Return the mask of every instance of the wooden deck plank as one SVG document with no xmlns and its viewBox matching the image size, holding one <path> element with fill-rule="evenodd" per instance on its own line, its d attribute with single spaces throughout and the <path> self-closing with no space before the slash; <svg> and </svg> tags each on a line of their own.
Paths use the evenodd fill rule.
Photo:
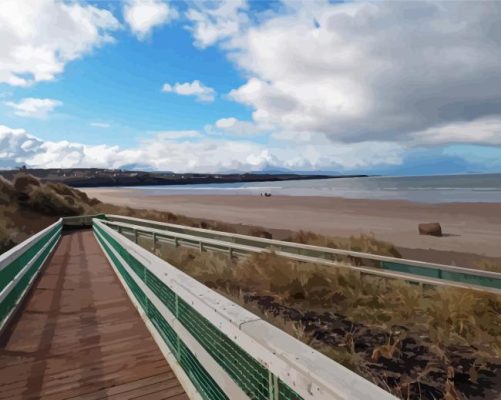
<svg viewBox="0 0 501 400">
<path fill-rule="evenodd" d="M 19 315 L 0 340 L 0 399 L 36 399 L 55 400 L 83 398 L 88 400 L 107 398 L 172 399 L 176 400 L 187 399 L 182 387 L 164 358 L 128 297 L 95 239 L 91 231 L 77 231 L 64 235 L 20 311 Z"/>
</svg>

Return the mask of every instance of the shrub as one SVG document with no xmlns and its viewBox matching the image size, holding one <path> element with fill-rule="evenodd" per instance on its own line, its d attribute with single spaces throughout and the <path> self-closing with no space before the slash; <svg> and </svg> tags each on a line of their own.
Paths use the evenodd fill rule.
<svg viewBox="0 0 501 400">
<path fill-rule="evenodd" d="M 50 182 L 46 184 L 46 187 L 51 190 L 60 195 L 64 195 L 73 196 L 76 191 L 70 188 L 70 187 L 60 183 L 54 183 Z M 82 193 L 84 192 L 79 192 Z"/>
<path fill-rule="evenodd" d="M 16 191 L 13 185 L 7 180 L 1 176 L 0 177 L 0 205 L 4 204 L 6 205 L 15 201 L 16 195 Z"/>
<path fill-rule="evenodd" d="M 46 187 L 37 187 L 32 190 L 25 206 L 27 206 L 33 210 L 49 216 L 72 216 L 82 214 L 85 209 L 80 205 L 75 203 L 74 199 L 70 197 L 72 205 L 68 199 L 69 196 L 62 196 L 58 194 Z"/>
<path fill-rule="evenodd" d="M 11 239 L 11 235 L 9 231 L 5 225 L 5 222 L 0 220 L 0 254 L 8 250 L 15 245 L 15 242 Z"/>
<path fill-rule="evenodd" d="M 15 175 L 13 182 L 14 189 L 19 193 L 28 193 L 32 187 L 36 187 L 40 186 L 40 181 L 35 177 L 29 174 L 19 173 Z"/>
</svg>

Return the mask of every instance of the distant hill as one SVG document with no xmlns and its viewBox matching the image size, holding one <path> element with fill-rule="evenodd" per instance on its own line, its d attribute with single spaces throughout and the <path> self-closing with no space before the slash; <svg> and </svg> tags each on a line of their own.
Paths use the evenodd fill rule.
<svg viewBox="0 0 501 400">
<path fill-rule="evenodd" d="M 358 177 L 367 175 L 354 175 L 314 174 L 310 173 L 300 174 L 289 172 L 272 172 L 217 174 L 187 173 L 182 174 L 169 172 L 134 171 L 118 169 L 79 168 L 65 169 L 34 169 L 22 168 L 18 170 L 6 170 L 0 171 L 0 176 L 10 180 L 19 172 L 27 173 L 45 182 L 56 182 L 75 187 L 98 187 L 131 186 L 170 185 L 196 184 L 219 183 L 252 182 L 275 181 L 320 179 L 350 177 Z"/>
</svg>

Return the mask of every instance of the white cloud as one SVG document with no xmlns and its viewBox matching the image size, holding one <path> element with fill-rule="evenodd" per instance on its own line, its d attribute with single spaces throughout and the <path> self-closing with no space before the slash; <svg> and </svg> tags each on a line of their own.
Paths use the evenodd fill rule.
<svg viewBox="0 0 501 400">
<path fill-rule="evenodd" d="M 410 135 L 410 140 L 419 143 L 438 145 L 454 142 L 459 143 L 501 145 L 501 116 L 488 117 L 466 122 L 458 122 L 430 128 Z"/>
<path fill-rule="evenodd" d="M 13 109 L 15 114 L 19 116 L 25 117 L 40 118 L 45 118 L 57 107 L 61 106 L 62 102 L 58 100 L 51 99 L 45 98 L 25 98 L 18 102 L 7 101 L 5 104 Z"/>
<path fill-rule="evenodd" d="M 29 134 L 22 129 L 12 129 L 6 126 L 0 125 L 0 168 L 9 168 L 23 163 L 26 159 L 30 159 L 40 151 L 40 147 L 43 142 L 39 139 Z"/>
<path fill-rule="evenodd" d="M 164 1 L 158 0 L 129 0 L 124 6 L 123 12 L 125 21 L 126 21 L 133 32 L 140 40 L 145 39 L 155 27 L 166 24 L 170 22 L 178 17 L 178 13 L 174 7 Z"/>
<path fill-rule="evenodd" d="M 101 122 L 93 122 L 90 124 L 92 127 L 103 128 L 109 128 L 111 125 L 109 123 Z"/>
<path fill-rule="evenodd" d="M 246 84 L 230 92 L 230 98 L 254 108 L 253 117 L 255 124 L 293 136 L 305 132 L 327 134 L 333 141 L 354 142 L 406 140 L 412 132 L 422 132 L 433 127 L 461 123 L 501 114 L 501 45 L 500 2 L 447 2 L 430 0 L 418 2 L 359 2 L 336 4 L 325 2 L 297 2 L 284 13 L 269 14 L 264 20 L 227 31 L 223 48 L 248 78 Z M 213 39 L 202 40 L 199 20 L 193 19 L 193 33 L 196 41 L 204 45 L 214 44 L 221 37 L 215 34 Z M 449 130 L 448 142 L 464 141 L 464 133 Z M 492 137 L 486 134 L 484 143 L 492 143 Z M 479 135 L 475 141 L 484 140 Z"/>
<path fill-rule="evenodd" d="M 45 141 L 29 133 L 23 129 L 14 129 L 0 125 L 0 167 L 5 168 L 10 168 L 25 164 L 32 167 L 53 168 L 61 167 L 65 168 L 76 167 L 110 167 L 119 163 L 122 156 L 122 164 L 124 159 L 139 159 L 139 157 L 135 157 L 133 152 L 122 150 L 117 146 L 97 145 L 92 146 L 66 141 L 52 142 L 54 141 Z"/>
<path fill-rule="evenodd" d="M 0 125 L 0 166 L 6 168 L 24 164 L 34 167 L 52 168 L 63 167 L 86 167 L 119 168 L 125 165 L 140 165 L 159 170 L 169 170 L 177 172 L 201 172 L 256 171 L 269 167 L 280 167 L 305 170 L 332 169 L 338 170 L 364 168 L 381 165 L 397 165 L 402 162 L 403 150 L 401 146 L 390 143 L 361 143 L 354 145 L 335 143 L 324 139 L 315 143 L 295 145 L 289 142 L 285 147 L 282 142 L 267 146 L 249 141 L 225 140 L 207 137 L 196 131 L 186 131 L 160 132 L 148 139 L 141 141 L 137 147 L 129 149 L 104 145 L 97 146 L 63 141 L 55 142 L 42 140 L 21 129 L 13 129 Z"/>
<path fill-rule="evenodd" d="M 67 2 L 51 0 L 1 0 L 0 8 L 0 82 L 15 86 L 27 86 L 35 82 L 52 80 L 63 71 L 66 63 L 79 58 L 90 52 L 95 48 L 113 40 L 109 33 L 119 28 L 120 24 L 109 11 L 92 5 L 75 2 Z"/>
<path fill-rule="evenodd" d="M 224 39 L 229 38 L 241 32 L 244 26 L 248 25 L 249 19 L 244 11 L 248 9 L 247 1 L 243 0 L 214 0 L 216 1 L 202 2 L 191 4 L 192 8 L 187 11 L 186 15 L 192 24 L 191 28 L 195 41 L 195 45 L 201 48 L 204 48 Z"/>
<path fill-rule="evenodd" d="M 179 95 L 188 96 L 195 96 L 198 101 L 205 102 L 210 102 L 214 101 L 215 97 L 215 89 L 205 86 L 198 80 L 194 80 L 193 82 L 177 83 L 173 85 L 167 84 L 167 83 L 163 85 L 162 90 L 164 92 L 171 93 L 175 93 Z"/>
<path fill-rule="evenodd" d="M 225 133 L 236 135 L 253 135 L 263 133 L 263 130 L 261 129 L 253 123 L 248 121 L 244 121 L 237 119 L 233 117 L 224 118 L 217 120 L 214 127 Z"/>
</svg>

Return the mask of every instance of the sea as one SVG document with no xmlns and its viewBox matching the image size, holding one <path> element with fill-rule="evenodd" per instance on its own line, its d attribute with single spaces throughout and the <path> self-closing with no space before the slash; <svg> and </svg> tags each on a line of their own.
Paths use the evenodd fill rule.
<svg viewBox="0 0 501 400">
<path fill-rule="evenodd" d="M 501 173 L 489 174 L 439 175 L 431 176 L 379 177 L 340 178 L 313 180 L 301 180 L 274 182 L 205 184 L 129 187 L 131 189 L 146 191 L 151 195 L 177 194 L 182 195 L 247 195 L 258 196 L 265 193 L 269 193 L 273 195 L 302 196 L 339 197 L 358 199 L 383 199 L 404 200 L 428 203 L 461 202 L 501 202 Z"/>
</svg>

